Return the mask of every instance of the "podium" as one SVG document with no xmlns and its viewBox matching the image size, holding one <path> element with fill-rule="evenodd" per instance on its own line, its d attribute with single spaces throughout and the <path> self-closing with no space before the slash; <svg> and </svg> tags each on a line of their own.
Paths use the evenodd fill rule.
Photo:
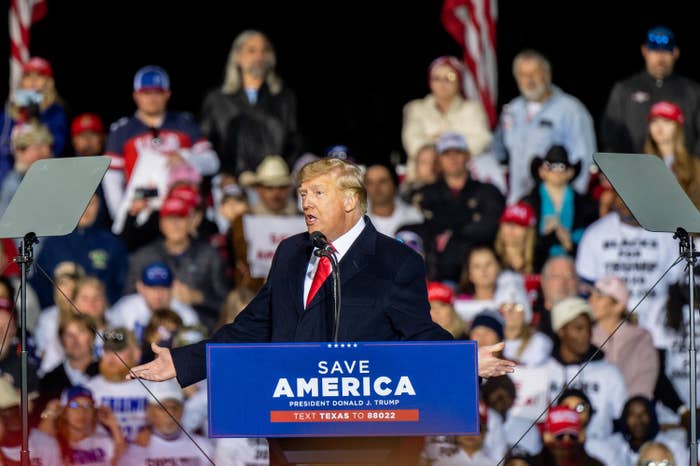
<svg viewBox="0 0 700 466">
<path fill-rule="evenodd" d="M 223 344 L 207 344 L 210 437 L 266 437 L 270 443 L 270 465 L 322 464 L 403 466 L 417 464 L 425 436 L 444 435 L 479 435 L 477 345 L 474 341 L 408 342 Z"/>
</svg>

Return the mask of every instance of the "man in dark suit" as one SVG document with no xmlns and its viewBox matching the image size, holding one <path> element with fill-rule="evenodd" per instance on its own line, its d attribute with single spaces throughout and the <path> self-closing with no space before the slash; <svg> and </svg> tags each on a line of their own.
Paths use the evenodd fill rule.
<svg viewBox="0 0 700 466">
<path fill-rule="evenodd" d="M 308 233 L 296 235 L 281 242 L 276 251 L 267 281 L 259 293 L 234 321 L 220 329 L 209 341 L 170 350 L 153 345 L 156 360 L 132 369 L 133 376 L 151 380 L 165 380 L 176 376 L 183 387 L 206 378 L 205 347 L 206 342 L 293 342 L 328 341 L 332 339 L 334 323 L 332 279 L 325 280 L 320 286 L 314 280 L 317 270 L 324 268 L 323 260 L 312 254 L 313 248 L 308 234 L 321 231 L 333 246 L 340 267 L 341 303 L 338 339 L 344 341 L 447 340 L 452 336 L 431 320 L 427 296 L 425 270 L 421 257 L 403 244 L 377 232 L 366 215 L 366 194 L 360 168 L 343 160 L 326 158 L 306 165 L 297 176 Z M 496 345 L 479 349 L 479 375 L 486 377 L 512 372 L 513 363 L 495 358 L 493 352 L 501 350 L 501 346 Z"/>
</svg>

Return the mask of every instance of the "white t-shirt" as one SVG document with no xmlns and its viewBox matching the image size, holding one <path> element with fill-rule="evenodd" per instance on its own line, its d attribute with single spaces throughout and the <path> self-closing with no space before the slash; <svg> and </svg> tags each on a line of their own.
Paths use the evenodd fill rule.
<svg viewBox="0 0 700 466">
<path fill-rule="evenodd" d="M 204 466 L 212 464 L 185 434 L 181 434 L 175 440 L 166 440 L 156 434 L 152 434 L 147 448 L 136 445 L 130 445 L 117 463 L 123 466 L 153 466 L 157 465 L 178 466 Z M 208 457 L 213 459 L 214 450 L 210 441 L 204 437 L 192 435 L 193 439 L 204 451 Z M 227 464 L 214 461 L 218 465 Z"/>
<path fill-rule="evenodd" d="M 60 447 L 54 437 L 36 429 L 32 429 L 29 435 L 28 442 L 31 466 L 62 466 Z M 0 447 L 3 457 L 7 458 L 12 461 L 21 462 L 21 454 L 20 456 L 21 445 L 14 447 Z"/>
<path fill-rule="evenodd" d="M 525 366 L 538 366 L 544 364 L 549 358 L 552 352 L 553 344 L 550 338 L 537 330 L 532 336 L 528 342 L 524 350 L 518 355 L 519 350 L 522 343 L 522 338 L 512 339 L 506 339 L 503 355 L 507 358 L 516 361 Z"/>
<path fill-rule="evenodd" d="M 100 466 L 111 466 L 115 451 L 113 439 L 106 432 L 98 430 L 95 434 L 80 441 L 71 443 L 71 465 Z"/>
<path fill-rule="evenodd" d="M 464 295 L 456 297 L 453 303 L 453 306 L 456 312 L 467 325 L 470 325 L 475 316 L 482 311 L 489 309 L 495 309 L 495 303 L 491 300 L 478 300 L 472 299 Z"/>
<path fill-rule="evenodd" d="M 511 449 L 524 433 L 525 435 L 514 449 L 515 452 L 524 451 L 531 455 L 536 455 L 541 451 L 543 446 L 541 436 L 536 426 L 531 428 L 532 420 L 521 417 L 513 416 L 508 416 L 503 424 L 506 435 L 507 445 Z"/>
<path fill-rule="evenodd" d="M 623 376 L 617 367 L 601 358 L 590 362 L 578 375 L 568 387 L 573 388 L 579 388 L 587 394 L 594 411 L 587 429 L 587 437 L 605 437 L 611 434 L 613 429 L 612 421 L 620 416 L 627 398 L 627 391 Z M 546 363 L 550 381 L 550 401 L 558 396 L 565 383 L 571 381 L 573 377 L 580 369 L 582 364 L 571 364 L 563 365 L 552 356 Z"/>
<path fill-rule="evenodd" d="M 447 437 L 441 436 L 435 437 L 427 437 L 421 456 L 428 464 L 435 466 L 495 466 L 498 460 L 494 460 L 488 457 L 482 450 L 477 452 L 472 455 L 467 454 L 459 445 L 457 445 Z"/>
<path fill-rule="evenodd" d="M 625 281 L 630 289 L 629 310 L 633 309 L 644 295 L 678 256 L 678 246 L 670 233 L 651 232 L 639 227 L 626 224 L 621 221 L 617 213 L 613 212 L 591 224 L 584 233 L 579 245 L 576 261 L 576 270 L 581 278 L 593 282 L 609 274 L 613 274 Z M 671 337 L 664 327 L 664 311 L 670 285 L 677 282 L 683 271 L 683 266 L 676 265 L 664 278 L 641 304 L 635 312 L 639 319 L 639 325 L 650 332 L 657 348 L 668 348 L 671 343 Z"/>
<path fill-rule="evenodd" d="M 217 465 L 234 466 L 269 466 L 269 447 L 266 438 L 222 438 L 217 440 L 216 444 L 214 461 Z"/>
<path fill-rule="evenodd" d="M 208 397 L 207 384 L 206 379 L 196 383 L 197 392 L 185 400 L 183 415 L 181 423 L 185 429 L 191 432 L 200 430 L 204 435 L 208 435 Z"/>
<path fill-rule="evenodd" d="M 690 406 L 690 389 L 689 385 L 690 369 L 689 365 L 690 359 L 689 350 L 690 346 L 689 321 L 689 305 L 684 305 L 682 309 L 683 317 L 683 333 L 678 333 L 671 331 L 674 336 L 673 341 L 670 347 L 665 353 L 665 372 L 675 389 L 681 399 L 686 406 Z M 695 312 L 696 346 L 700 345 L 700 317 L 697 308 Z M 697 352 L 696 354 L 696 362 L 698 361 Z M 697 404 L 700 408 L 700 399 Z"/>
<path fill-rule="evenodd" d="M 106 315 L 107 321 L 111 327 L 125 327 L 133 331 L 138 340 L 143 340 L 143 333 L 151 318 L 152 312 L 148 307 L 144 297 L 137 293 L 123 296 L 109 311 Z M 179 315 L 185 326 L 192 326 L 199 323 L 199 319 L 197 313 L 189 306 L 173 298 L 170 303 L 170 308 Z"/>
<path fill-rule="evenodd" d="M 112 410 L 120 425 L 127 441 L 132 442 L 138 433 L 146 425 L 146 410 L 148 393 L 137 380 L 133 380 L 121 382 L 108 382 L 102 375 L 97 375 L 88 382 L 87 386 L 92 392 L 97 405 L 106 405 Z"/>
<path fill-rule="evenodd" d="M 389 216 L 377 216 L 371 212 L 371 204 L 368 208 L 367 215 L 371 220 L 377 231 L 388 236 L 393 237 L 401 226 L 410 224 L 423 223 L 424 218 L 421 212 L 414 207 L 405 203 L 398 196 L 395 200 L 395 207 L 393 213 Z"/>
</svg>

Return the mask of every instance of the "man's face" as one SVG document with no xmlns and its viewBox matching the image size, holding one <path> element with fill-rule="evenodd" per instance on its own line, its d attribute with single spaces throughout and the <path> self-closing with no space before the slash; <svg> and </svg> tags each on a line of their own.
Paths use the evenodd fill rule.
<svg viewBox="0 0 700 466">
<path fill-rule="evenodd" d="M 137 108 L 139 111 L 148 116 L 158 116 L 165 113 L 168 101 L 171 95 L 170 91 L 159 90 L 155 89 L 150 89 L 148 90 L 135 91 L 132 95 Z"/>
<path fill-rule="evenodd" d="M 17 147 L 14 153 L 16 164 L 24 167 L 28 167 L 33 163 L 39 160 L 51 157 L 51 149 L 50 145 L 42 143 L 38 143 L 23 147 Z"/>
<path fill-rule="evenodd" d="M 92 432 L 94 427 L 95 409 L 94 402 L 89 397 L 79 396 L 70 401 L 68 405 L 64 407 L 64 415 L 68 428 L 74 432 L 84 435 L 88 435 Z"/>
<path fill-rule="evenodd" d="M 260 200 L 266 208 L 273 212 L 279 213 L 284 210 L 290 198 L 291 188 L 290 186 L 267 186 L 261 185 L 256 188 L 257 193 L 259 194 Z"/>
<path fill-rule="evenodd" d="M 468 160 L 468 154 L 459 150 L 449 149 L 439 155 L 439 163 L 442 174 L 446 176 L 461 176 L 467 173 L 466 164 Z"/>
<path fill-rule="evenodd" d="M 92 131 L 84 131 L 72 137 L 72 144 L 77 156 L 93 156 L 102 154 L 104 138 L 102 134 Z"/>
<path fill-rule="evenodd" d="M 148 286 L 139 281 L 136 286 L 138 292 L 144 299 L 149 309 L 152 311 L 163 308 L 169 307 L 172 297 L 172 290 L 170 287 L 162 286 Z"/>
<path fill-rule="evenodd" d="M 140 350 L 134 347 L 129 347 L 117 352 L 105 350 L 103 355 L 99 363 L 99 370 L 101 375 L 107 380 L 115 382 L 126 382 L 125 378 L 130 370 L 124 364 L 125 362 L 130 368 L 139 362 L 140 356 Z M 119 359 L 120 357 L 124 363 Z"/>
<path fill-rule="evenodd" d="M 72 322 L 65 327 L 61 338 L 61 342 L 68 359 L 76 359 L 85 357 L 92 354 L 92 350 L 94 338 L 92 333 L 83 325 L 76 322 Z"/>
<path fill-rule="evenodd" d="M 272 53 L 268 43 L 262 36 L 256 35 L 247 40 L 237 54 L 236 61 L 243 73 L 251 75 L 261 79 L 265 76 L 270 69 L 272 64 Z"/>
<path fill-rule="evenodd" d="M 566 324 L 557 332 L 561 341 L 561 345 L 574 355 L 580 357 L 586 354 L 590 347 L 591 331 L 591 321 L 588 316 L 582 314 Z"/>
<path fill-rule="evenodd" d="M 642 402 L 634 402 L 629 405 L 627 416 L 625 420 L 627 427 L 633 438 L 644 438 L 647 436 L 651 422 L 651 418 L 647 409 Z"/>
<path fill-rule="evenodd" d="M 188 217 L 183 217 L 175 215 L 167 215 L 160 218 L 160 229 L 167 242 L 178 243 L 188 240 L 188 233 L 191 219 Z"/>
<path fill-rule="evenodd" d="M 89 283 L 81 286 L 74 300 L 76 307 L 82 312 L 94 318 L 99 321 L 103 317 L 107 304 L 106 299 L 102 291 L 95 285 Z"/>
<path fill-rule="evenodd" d="M 574 266 L 570 261 L 563 259 L 553 259 L 549 264 L 547 272 L 542 278 L 541 284 L 545 301 L 552 305 L 560 301 L 565 298 L 575 296 L 577 292 L 577 285 L 578 281 Z"/>
<path fill-rule="evenodd" d="M 342 192 L 338 189 L 334 173 L 328 173 L 303 181 L 298 191 L 301 201 L 308 232 L 320 231 L 332 242 L 344 233 L 348 231 L 360 217 L 353 214 L 359 210 L 359 201 L 356 196 Z"/>
<path fill-rule="evenodd" d="M 375 205 L 386 205 L 394 202 L 395 188 L 391 175 L 386 167 L 378 166 L 373 166 L 368 168 L 365 174 L 365 184 L 369 201 Z"/>
<path fill-rule="evenodd" d="M 679 48 L 675 48 L 674 51 L 656 50 L 649 49 L 645 46 L 642 46 L 642 55 L 644 59 L 647 72 L 653 77 L 657 79 L 662 79 L 668 77 L 673 71 L 674 65 L 680 54 Z"/>
<path fill-rule="evenodd" d="M 507 412 L 512 406 L 514 402 L 513 398 L 507 390 L 502 388 L 497 388 L 490 393 L 487 401 L 489 406 L 504 416 Z"/>
<path fill-rule="evenodd" d="M 171 435 L 175 433 L 179 430 L 179 426 L 171 417 L 168 412 L 179 422 L 181 420 L 183 412 L 183 404 L 175 399 L 170 398 L 161 401 L 167 412 L 159 405 L 151 403 L 148 404 L 146 415 L 148 420 L 152 425 L 155 431 L 161 434 L 167 435 Z"/>
<path fill-rule="evenodd" d="M 549 91 L 550 83 L 550 78 L 537 60 L 531 59 L 520 60 L 515 70 L 515 77 L 517 85 L 521 94 L 528 100 L 537 102 L 542 101 Z"/>
</svg>

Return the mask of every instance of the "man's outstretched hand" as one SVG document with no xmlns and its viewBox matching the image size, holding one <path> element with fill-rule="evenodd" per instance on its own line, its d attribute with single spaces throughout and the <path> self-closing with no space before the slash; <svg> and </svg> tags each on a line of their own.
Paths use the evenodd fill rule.
<svg viewBox="0 0 700 466">
<path fill-rule="evenodd" d="M 494 354 L 503 350 L 505 345 L 503 341 L 497 344 L 478 348 L 478 375 L 483 378 L 488 378 L 495 377 L 514 372 L 515 363 L 508 360 L 498 358 Z"/>
<path fill-rule="evenodd" d="M 129 379 L 139 378 L 152 381 L 163 381 L 176 377 L 176 372 L 169 348 L 160 347 L 156 343 L 152 343 L 151 348 L 155 355 L 154 360 L 148 363 L 133 367 L 127 377 Z"/>
</svg>

